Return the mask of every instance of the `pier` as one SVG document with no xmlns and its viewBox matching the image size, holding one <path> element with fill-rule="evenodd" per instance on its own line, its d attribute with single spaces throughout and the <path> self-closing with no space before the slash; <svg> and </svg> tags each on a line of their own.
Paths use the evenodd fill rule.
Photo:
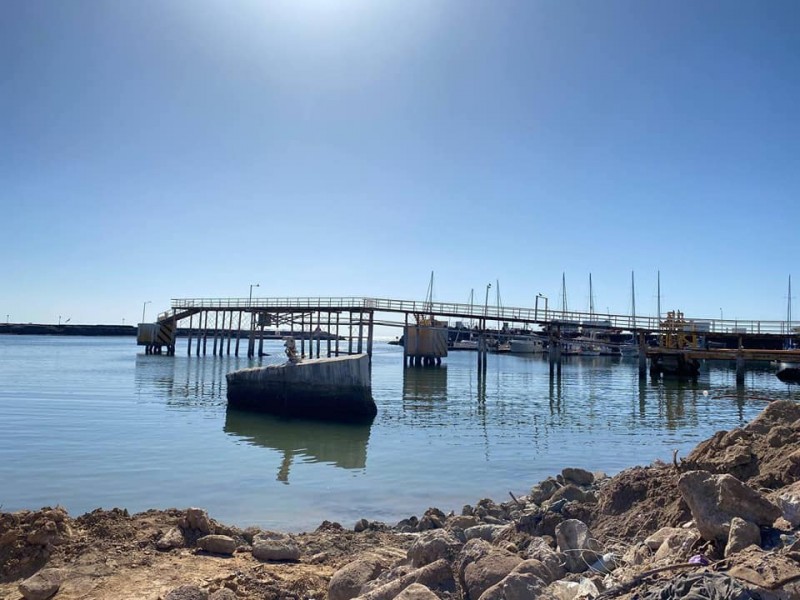
<svg viewBox="0 0 800 600">
<path fill-rule="evenodd" d="M 403 300 L 368 297 L 285 297 L 281 298 L 200 298 L 172 299 L 170 309 L 159 314 L 155 324 L 140 324 L 138 341 L 149 353 L 174 355 L 177 331 L 187 338 L 186 351 L 188 355 L 238 355 L 241 350 L 249 357 L 263 354 L 263 340 L 291 336 L 299 340 L 299 354 L 306 359 L 365 353 L 371 357 L 374 340 L 374 326 L 402 327 L 407 342 L 404 346 L 404 364 L 408 366 L 427 366 L 440 364 L 447 355 L 447 326 L 450 319 L 479 323 L 473 331 L 479 339 L 477 357 L 479 378 L 486 371 L 489 336 L 507 335 L 516 329 L 529 330 L 536 326 L 549 343 L 548 356 L 551 376 L 560 374 L 562 345 L 569 332 L 582 328 L 594 331 L 627 332 L 639 342 L 639 375 L 646 376 L 648 358 L 652 374 L 669 373 L 669 364 L 680 362 L 690 364 L 701 360 L 716 359 L 737 361 L 737 380 L 743 380 L 746 360 L 762 360 L 800 363 L 798 328 L 788 321 L 703 319 L 686 317 L 677 310 L 660 317 L 555 310 L 536 306 L 530 308 Z M 658 346 L 648 346 L 645 341 L 655 335 Z"/>
</svg>

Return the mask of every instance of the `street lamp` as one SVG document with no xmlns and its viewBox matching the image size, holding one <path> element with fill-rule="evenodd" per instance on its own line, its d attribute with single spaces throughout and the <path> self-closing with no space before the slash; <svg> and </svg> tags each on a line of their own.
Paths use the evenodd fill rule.
<svg viewBox="0 0 800 600">
<path fill-rule="evenodd" d="M 250 284 L 250 287 L 249 298 L 248 306 L 249 308 L 252 303 L 252 291 L 253 287 L 260 287 L 260 284 L 258 283 L 254 284 Z"/>
<path fill-rule="evenodd" d="M 145 317 L 146 305 L 152 302 L 153 301 L 145 301 L 143 305 L 142 322 L 143 324 L 145 321 Z"/>
<path fill-rule="evenodd" d="M 491 287 L 491 283 L 488 283 L 486 287 L 485 308 L 484 314 L 485 320 L 488 315 L 488 297 L 489 291 Z"/>
</svg>

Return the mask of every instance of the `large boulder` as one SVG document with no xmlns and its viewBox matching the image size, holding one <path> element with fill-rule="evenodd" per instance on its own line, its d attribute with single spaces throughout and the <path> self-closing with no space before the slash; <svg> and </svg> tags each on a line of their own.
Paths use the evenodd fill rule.
<svg viewBox="0 0 800 600">
<path fill-rule="evenodd" d="M 580 486 L 586 486 L 591 485 L 594 481 L 594 476 L 592 472 L 578 468 L 564 468 L 562 471 L 562 476 L 565 481 L 569 483 L 573 483 Z"/>
<path fill-rule="evenodd" d="M 328 590 L 328 600 L 349 600 L 358 596 L 363 585 L 377 577 L 385 567 L 379 556 L 371 555 L 366 555 L 347 564 L 334 573 L 329 583 Z"/>
<path fill-rule="evenodd" d="M 256 559 L 266 561 L 295 561 L 299 559 L 300 553 L 299 549 L 295 541 L 289 536 L 285 534 L 267 532 L 263 532 L 255 535 L 252 546 L 252 554 Z"/>
<path fill-rule="evenodd" d="M 418 583 L 413 583 L 396 596 L 394 600 L 439 600 L 438 598 L 430 589 L 423 585 Z"/>
<path fill-rule="evenodd" d="M 548 583 L 561 578 L 565 576 L 565 570 L 563 566 L 565 563 L 565 555 L 552 549 L 544 539 L 539 537 L 536 537 L 531 539 L 525 553 L 526 560 L 518 567 L 523 569 L 523 565 L 532 561 L 537 561 L 545 565 L 550 574 L 550 578 L 545 578 L 541 574 L 537 574 Z"/>
<path fill-rule="evenodd" d="M 781 510 L 758 492 L 750 488 L 731 475 L 715 475 L 705 471 L 689 471 L 680 477 L 678 485 L 681 494 L 690 509 L 700 533 L 705 540 L 727 543 L 731 521 L 736 516 L 760 526 L 771 526 L 777 518 L 781 516 Z"/>
<path fill-rule="evenodd" d="M 451 592 L 455 589 L 455 582 L 451 568 L 446 560 L 441 559 L 419 568 L 390 581 L 359 596 L 357 600 L 393 600 L 403 591 L 415 583 L 421 584 L 429 589 L 433 589 Z"/>
<path fill-rule="evenodd" d="M 210 534 L 202 537 L 197 540 L 198 547 L 203 550 L 210 553 L 230 556 L 234 554 L 237 546 L 236 541 L 231 537 L 223 535 Z"/>
<path fill-rule="evenodd" d="M 599 558 L 601 550 L 598 543 L 592 537 L 586 524 L 576 519 L 568 519 L 556 526 L 555 533 L 559 551 L 566 555 L 566 569 L 573 573 L 580 573 L 584 571 Z"/>
<path fill-rule="evenodd" d="M 441 529 L 434 529 L 421 534 L 408 550 L 408 557 L 412 562 L 412 566 L 417 568 L 443 558 L 449 560 L 456 556 L 463 545 L 451 532 Z"/>
<path fill-rule="evenodd" d="M 492 551 L 466 566 L 463 575 L 464 586 L 470 599 L 479 599 L 485 591 L 504 579 L 522 561 L 518 556 L 500 549 L 493 549 Z"/>
<path fill-rule="evenodd" d="M 20 592 L 26 600 L 45 600 L 55 595 L 58 591 L 63 580 L 63 572 L 57 569 L 48 568 L 41 570 L 29 578 L 20 583 L 18 588 Z"/>
</svg>

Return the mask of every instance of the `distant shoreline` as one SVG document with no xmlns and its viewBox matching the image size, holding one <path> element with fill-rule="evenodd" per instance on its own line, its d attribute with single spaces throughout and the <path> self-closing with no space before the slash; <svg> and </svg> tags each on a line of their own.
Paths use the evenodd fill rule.
<svg viewBox="0 0 800 600">
<path fill-rule="evenodd" d="M 77 336 L 126 336 L 135 337 L 137 333 L 137 327 L 125 325 L 112 325 L 50 324 L 39 324 L 29 323 L 25 324 L 15 323 L 0 323 L 0 335 L 54 335 Z"/>
</svg>

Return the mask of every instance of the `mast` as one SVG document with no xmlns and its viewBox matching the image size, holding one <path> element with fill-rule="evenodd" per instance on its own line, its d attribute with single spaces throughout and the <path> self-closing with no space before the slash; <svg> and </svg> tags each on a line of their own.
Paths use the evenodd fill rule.
<svg viewBox="0 0 800 600">
<path fill-rule="evenodd" d="M 593 274 L 589 273 L 589 305 L 590 319 L 592 321 L 595 310 L 594 309 L 594 302 L 592 284 L 592 275 Z"/>
<path fill-rule="evenodd" d="M 473 314 L 474 292 L 474 288 L 472 288 L 470 294 L 470 328 L 473 329 L 474 327 L 474 319 L 472 318 Z"/>
<path fill-rule="evenodd" d="M 562 312 L 565 313 L 567 312 L 567 300 L 565 280 L 565 272 L 562 272 Z"/>
<path fill-rule="evenodd" d="M 791 320 L 792 322 L 792 314 L 791 305 L 792 301 L 791 282 L 791 276 L 790 274 L 788 285 L 787 312 L 787 332 L 788 336 L 787 341 L 787 348 L 792 348 L 793 346 Z"/>
<path fill-rule="evenodd" d="M 633 326 L 636 327 L 636 309 L 635 292 L 634 273 L 632 270 L 631 275 L 631 300 L 632 316 Z"/>
</svg>

